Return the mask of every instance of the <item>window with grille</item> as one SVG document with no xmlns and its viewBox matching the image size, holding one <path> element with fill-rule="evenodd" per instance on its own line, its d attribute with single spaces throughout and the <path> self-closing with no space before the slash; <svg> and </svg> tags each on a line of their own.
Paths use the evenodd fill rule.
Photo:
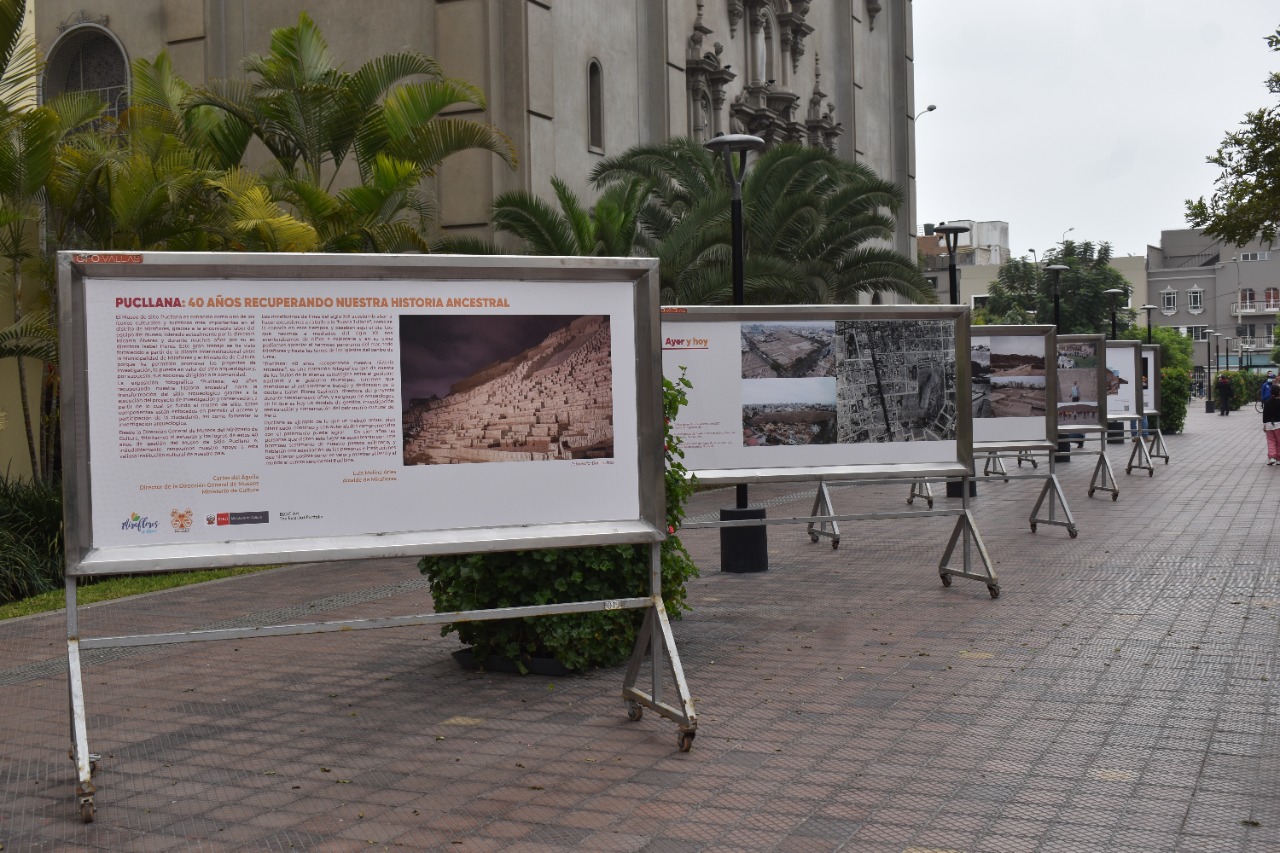
<svg viewBox="0 0 1280 853">
<path fill-rule="evenodd" d="M 72 31 L 57 44 L 51 52 L 44 80 L 44 101 L 65 93 L 84 92 L 97 95 L 105 105 L 105 113 L 116 118 L 128 108 L 128 62 L 119 44 L 104 31 L 95 27 L 84 27 Z"/>
<path fill-rule="evenodd" d="M 1162 311 L 1168 313 L 1175 312 L 1177 307 L 1176 292 L 1171 290 L 1161 292 L 1162 306 Z"/>
<path fill-rule="evenodd" d="M 1187 291 L 1188 301 L 1188 311 L 1192 313 L 1199 313 L 1203 311 L 1203 291 L 1199 289 L 1191 289 Z"/>
</svg>

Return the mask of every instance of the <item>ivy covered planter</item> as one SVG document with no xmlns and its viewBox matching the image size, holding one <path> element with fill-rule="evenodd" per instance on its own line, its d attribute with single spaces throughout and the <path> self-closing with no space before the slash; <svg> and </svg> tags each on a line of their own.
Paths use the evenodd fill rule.
<svg viewBox="0 0 1280 853">
<path fill-rule="evenodd" d="M 646 545 L 617 545 L 423 557 L 418 566 L 428 579 L 436 612 L 484 610 L 518 606 L 639 597 L 649 595 L 650 547 Z M 629 657 L 645 612 L 631 609 L 446 624 L 440 629 L 443 636 L 453 633 L 468 647 L 473 660 L 486 669 L 512 668 L 528 673 L 530 660 L 548 658 L 573 671 L 618 665 Z M 693 560 L 675 533 L 684 519 L 684 506 L 693 488 L 682 463 L 683 453 L 669 423 L 687 400 L 688 381 L 682 377 L 674 381 L 663 379 L 666 511 L 669 536 L 661 545 L 662 591 L 668 617 L 677 618 L 688 608 L 686 582 L 698 575 Z"/>
</svg>

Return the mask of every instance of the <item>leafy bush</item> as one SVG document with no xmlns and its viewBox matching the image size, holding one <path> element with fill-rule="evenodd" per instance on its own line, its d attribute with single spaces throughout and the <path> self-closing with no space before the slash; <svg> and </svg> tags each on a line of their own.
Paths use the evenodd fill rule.
<svg viewBox="0 0 1280 853">
<path fill-rule="evenodd" d="M 1236 371 L 1223 371 L 1216 375 L 1211 385 L 1211 391 L 1214 401 L 1218 402 L 1217 382 L 1220 377 L 1225 376 L 1231 382 L 1232 394 L 1229 411 L 1236 411 L 1251 405 L 1258 397 L 1260 381 L 1255 383 L 1251 392 L 1249 384 L 1253 374 L 1246 374 Z"/>
<path fill-rule="evenodd" d="M 61 484 L 57 482 L 34 481 L 0 474 L 0 604 L 59 588 L 63 581 L 64 557 Z"/>
<path fill-rule="evenodd" d="M 1190 373 L 1187 369 L 1163 367 L 1161 371 L 1161 398 L 1159 404 L 1159 426 L 1163 434 L 1174 434 L 1182 431 L 1185 423 L 1190 396 Z"/>
<path fill-rule="evenodd" d="M 427 577 L 437 613 L 644 596 L 649 592 L 649 546 L 622 545 L 423 557 L 418 566 Z M 499 659 L 513 663 L 524 673 L 529 658 L 554 658 L 568 668 L 577 670 L 622 663 L 632 651 L 643 615 L 642 610 L 621 610 L 491 621 L 452 623 L 441 627 L 443 637 L 455 631 L 462 642 L 472 647 L 476 661 Z M 669 424 L 687 401 L 688 380 L 682 376 L 677 381 L 663 380 L 666 511 L 669 536 L 661 545 L 662 592 L 668 616 L 677 619 L 688 608 L 686 582 L 697 575 L 696 564 L 675 534 L 685 517 L 685 503 L 695 488 L 682 463 L 684 454 Z"/>
</svg>

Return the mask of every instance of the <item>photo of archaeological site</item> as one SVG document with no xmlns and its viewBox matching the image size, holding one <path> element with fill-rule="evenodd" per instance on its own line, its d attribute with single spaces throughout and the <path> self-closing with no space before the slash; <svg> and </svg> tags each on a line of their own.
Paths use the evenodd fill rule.
<svg viewBox="0 0 1280 853">
<path fill-rule="evenodd" d="M 1057 374 L 1058 382 L 1056 408 L 1058 421 L 1062 424 L 1098 424 L 1100 417 L 1097 392 L 1098 384 L 1099 344 L 1093 341 L 1081 342 L 1058 342 L 1057 347 Z"/>
<path fill-rule="evenodd" d="M 805 379 L 755 379 L 742 381 L 743 417 L 743 444 L 748 447 L 788 445 L 833 444 L 837 441 L 836 418 L 836 380 L 832 378 L 809 378 Z"/>
<path fill-rule="evenodd" d="M 1046 370 L 1043 337 L 1008 335 L 975 336 L 971 340 L 971 380 L 973 391 L 973 418 L 1032 417 L 1046 415 Z"/>
<path fill-rule="evenodd" d="M 834 321 L 787 321 L 742 323 L 741 328 L 742 379 L 746 380 L 763 379 L 833 377 L 835 365 L 833 347 L 835 325 Z"/>
<path fill-rule="evenodd" d="M 958 423 L 956 393 L 957 376 L 955 343 L 956 327 L 954 320 L 855 320 L 835 322 L 835 347 L 837 395 L 837 443 L 854 443 L 956 440 Z"/>
<path fill-rule="evenodd" d="M 608 316 L 523 315 L 519 316 L 403 315 L 400 324 L 404 464 L 409 465 L 611 459 L 614 451 L 613 387 L 610 322 Z"/>
</svg>

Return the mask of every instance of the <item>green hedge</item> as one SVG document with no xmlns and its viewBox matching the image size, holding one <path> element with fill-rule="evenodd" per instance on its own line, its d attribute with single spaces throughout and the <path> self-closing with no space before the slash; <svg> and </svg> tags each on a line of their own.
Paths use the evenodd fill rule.
<svg viewBox="0 0 1280 853">
<path fill-rule="evenodd" d="M 63 585 L 64 555 L 62 520 L 62 495 L 60 482 L 30 481 L 0 473 L 0 605 L 59 588 Z"/>
</svg>

